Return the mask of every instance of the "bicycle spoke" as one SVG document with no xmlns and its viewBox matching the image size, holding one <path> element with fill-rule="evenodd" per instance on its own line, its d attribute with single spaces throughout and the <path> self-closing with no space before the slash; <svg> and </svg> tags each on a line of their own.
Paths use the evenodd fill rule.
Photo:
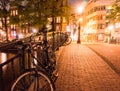
<svg viewBox="0 0 120 91">
<path fill-rule="evenodd" d="M 50 87 L 48 81 L 41 76 L 39 75 L 40 76 L 36 76 L 34 79 L 34 91 L 50 91 Z M 37 75 L 38 75 L 38 74 L 37 73 Z"/>
<path fill-rule="evenodd" d="M 39 80 L 38 73 L 37 73 L 33 76 L 35 77 L 34 80 L 34 91 L 39 91 Z"/>
</svg>

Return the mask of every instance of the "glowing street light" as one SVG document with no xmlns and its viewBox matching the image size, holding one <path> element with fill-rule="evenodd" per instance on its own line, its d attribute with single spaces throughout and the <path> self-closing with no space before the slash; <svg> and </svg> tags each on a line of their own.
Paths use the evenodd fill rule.
<svg viewBox="0 0 120 91">
<path fill-rule="evenodd" d="M 82 7 L 78 7 L 77 9 L 77 13 L 80 14 L 83 12 L 84 8 Z"/>
<path fill-rule="evenodd" d="M 78 22 L 79 26 L 78 24 L 78 36 L 77 43 L 80 44 L 81 43 L 80 34 L 81 27 L 81 23 L 83 19 L 81 17 Z M 84 13 L 83 12 L 83 9 L 85 8 L 82 7 L 78 7 L 77 9 L 77 13 L 80 14 Z"/>
</svg>

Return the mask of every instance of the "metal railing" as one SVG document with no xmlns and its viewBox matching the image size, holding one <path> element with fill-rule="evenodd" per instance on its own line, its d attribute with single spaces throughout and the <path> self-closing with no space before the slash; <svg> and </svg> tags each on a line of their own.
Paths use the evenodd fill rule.
<svg viewBox="0 0 120 91">
<path fill-rule="evenodd" d="M 33 35 L 23 39 L 18 40 L 5 44 L 4 43 L 1 47 L 0 45 L 0 51 L 3 52 L 12 53 L 15 55 L 12 58 L 8 59 L 4 62 L 0 64 L 0 91 L 9 91 L 12 83 L 24 70 L 24 69 L 29 68 L 31 63 L 30 64 L 29 54 L 28 56 L 25 52 L 25 50 L 19 50 L 14 47 L 21 41 L 25 41 L 23 42 L 30 41 L 31 39 L 31 38 L 36 40 L 34 41 L 41 41 L 41 37 L 43 36 L 34 34 Z M 61 42 L 64 36 L 61 36 L 61 32 L 51 32 L 47 33 L 47 37 L 48 43 L 53 47 L 51 48 L 55 51 L 58 50 L 61 45 L 62 42 Z M 18 52 L 21 51 L 23 52 Z"/>
</svg>

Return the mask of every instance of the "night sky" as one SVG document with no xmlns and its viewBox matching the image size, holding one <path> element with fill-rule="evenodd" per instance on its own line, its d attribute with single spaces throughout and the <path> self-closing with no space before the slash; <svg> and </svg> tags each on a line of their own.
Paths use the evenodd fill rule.
<svg viewBox="0 0 120 91">
<path fill-rule="evenodd" d="M 84 2 L 90 1 L 88 0 L 68 0 L 68 1 L 72 6 L 76 6 Z"/>
</svg>

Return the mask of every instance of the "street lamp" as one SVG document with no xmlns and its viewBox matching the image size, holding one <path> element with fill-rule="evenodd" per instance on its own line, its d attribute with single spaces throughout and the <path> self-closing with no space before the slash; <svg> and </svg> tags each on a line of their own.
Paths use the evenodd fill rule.
<svg viewBox="0 0 120 91">
<path fill-rule="evenodd" d="M 81 42 L 80 36 L 81 24 L 82 18 L 80 18 L 78 22 L 78 36 L 77 43 L 80 44 Z M 79 16 L 80 14 L 81 15 L 83 11 L 83 7 L 78 7 L 77 11 Z M 82 16 L 80 16 L 80 17 L 81 17 Z"/>
<path fill-rule="evenodd" d="M 78 30 L 78 36 L 77 43 L 80 44 L 81 42 L 80 35 L 80 30 L 81 30 L 80 26 L 81 28 L 80 23 L 79 21 Z"/>
</svg>

